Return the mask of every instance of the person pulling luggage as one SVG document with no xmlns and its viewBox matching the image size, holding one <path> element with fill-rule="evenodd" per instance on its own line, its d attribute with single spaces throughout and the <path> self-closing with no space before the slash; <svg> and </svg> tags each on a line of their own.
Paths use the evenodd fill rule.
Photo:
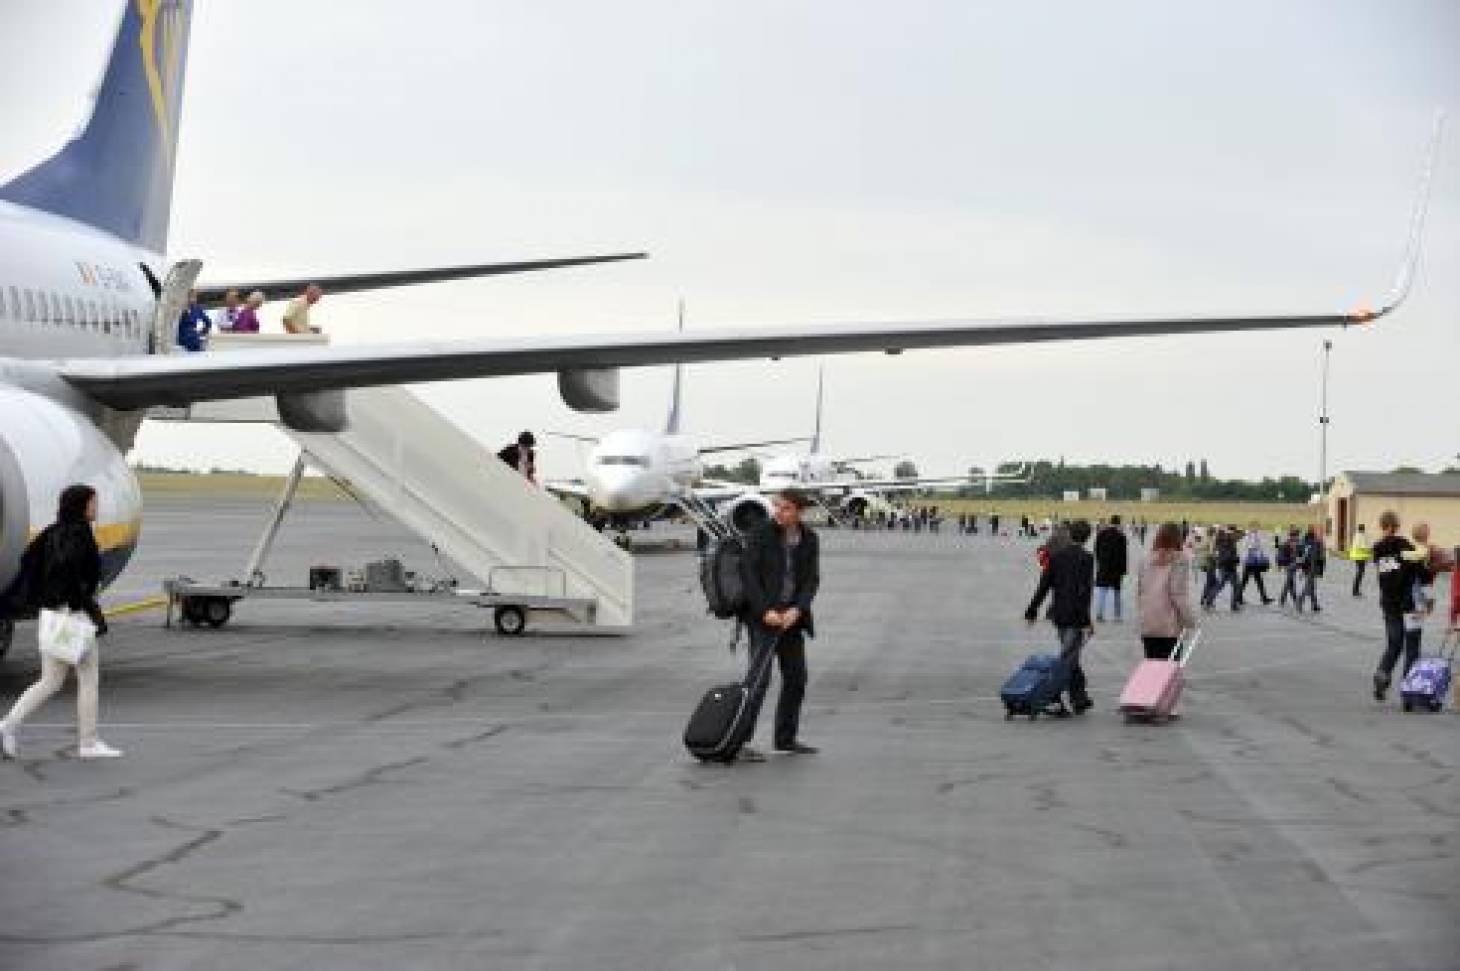
<svg viewBox="0 0 1460 971">
<path fill-rule="evenodd" d="M 799 740 L 800 713 L 808 677 L 805 650 L 805 637 L 815 637 L 811 606 L 819 588 L 819 538 L 801 519 L 809 500 L 797 490 L 784 490 L 773 498 L 773 517 L 748 537 L 741 569 L 746 605 L 745 623 L 750 635 L 749 670 L 754 672 L 767 652 L 775 651 L 780 668 L 781 689 L 775 713 L 773 744 L 777 751 L 789 754 L 815 754 L 818 749 Z M 747 708 L 748 727 L 745 738 L 753 738 L 755 724 L 769 686 L 769 675 L 752 680 Z M 750 762 L 764 761 L 766 755 L 748 745 L 741 747 L 738 759 Z"/>
<path fill-rule="evenodd" d="M 1137 593 L 1144 655 L 1148 659 L 1169 659 L 1183 630 L 1197 628 L 1197 616 L 1190 601 L 1190 573 L 1181 538 L 1180 527 L 1175 523 L 1164 523 L 1157 529 L 1151 554 L 1142 563 L 1138 577 Z"/>
<path fill-rule="evenodd" d="M 1084 545 L 1090 539 L 1091 529 L 1089 522 L 1082 519 L 1069 524 L 1067 539 L 1049 552 L 1048 565 L 1042 570 L 1039 583 L 1025 613 L 1025 618 L 1031 625 L 1037 622 L 1038 612 L 1046 596 L 1053 594 L 1048 616 L 1056 628 L 1061 650 L 1060 657 L 1068 673 L 1068 694 L 1071 706 L 1077 715 L 1094 706 L 1087 689 L 1087 679 L 1081 664 L 1081 650 L 1094 631 L 1091 616 L 1095 559 Z"/>
</svg>

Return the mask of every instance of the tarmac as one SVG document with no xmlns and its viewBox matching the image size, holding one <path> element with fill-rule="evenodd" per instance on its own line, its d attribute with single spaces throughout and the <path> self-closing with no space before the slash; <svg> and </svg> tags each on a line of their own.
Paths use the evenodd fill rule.
<svg viewBox="0 0 1460 971">
<path fill-rule="evenodd" d="M 1005 722 L 996 691 L 1024 655 L 1053 644 L 1052 629 L 1020 620 L 1037 569 L 1028 540 L 826 532 L 803 737 L 823 753 L 727 767 L 697 765 L 679 745 L 685 719 L 705 687 L 736 675 L 726 625 L 706 618 L 690 552 L 638 557 L 637 631 L 625 637 L 485 635 L 491 618 L 470 608 L 246 603 L 223 630 L 161 629 L 159 612 L 120 616 L 102 647 L 104 737 L 128 752 L 119 762 L 84 763 L 70 757 L 73 712 L 70 688 L 26 725 L 22 762 L 0 764 L 0 968 L 13 969 L 852 969 L 1460 969 L 1460 716 L 1404 713 L 1367 695 L 1382 630 L 1374 596 L 1351 598 L 1346 564 L 1335 564 L 1317 617 L 1260 607 L 1210 616 L 1180 721 L 1126 726 L 1113 703 L 1139 652 L 1135 623 L 1104 624 L 1085 654 L 1097 708 L 1079 719 Z M 209 580 L 237 575 L 266 513 L 258 503 L 171 500 L 151 504 L 141 553 L 112 597 L 152 596 L 173 572 Z M 269 573 L 298 582 L 312 561 L 355 562 L 397 552 L 423 573 L 440 570 L 418 542 L 347 503 L 306 502 L 292 515 Z M 0 669 L 0 696 L 7 704 L 35 675 L 32 626 Z"/>
</svg>

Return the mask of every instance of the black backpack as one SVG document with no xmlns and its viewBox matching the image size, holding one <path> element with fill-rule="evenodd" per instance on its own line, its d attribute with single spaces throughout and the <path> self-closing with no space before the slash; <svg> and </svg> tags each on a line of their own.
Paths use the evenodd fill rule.
<svg viewBox="0 0 1460 971">
<path fill-rule="evenodd" d="M 1285 541 L 1277 548 L 1276 565 L 1281 568 L 1287 568 L 1293 565 L 1295 557 L 1295 551 L 1291 542 Z"/>
<path fill-rule="evenodd" d="M 713 539 L 700 561 L 700 578 L 710 614 L 720 619 L 738 618 L 746 609 L 746 599 L 741 567 L 745 552 L 744 545 L 738 537 Z"/>
</svg>

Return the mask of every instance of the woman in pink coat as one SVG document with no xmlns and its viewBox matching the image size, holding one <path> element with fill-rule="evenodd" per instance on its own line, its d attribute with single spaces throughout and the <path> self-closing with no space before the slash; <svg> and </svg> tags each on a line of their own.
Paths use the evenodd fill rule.
<svg viewBox="0 0 1460 971">
<path fill-rule="evenodd" d="M 1165 659 L 1169 658 L 1183 629 L 1196 627 L 1197 616 L 1190 602 L 1190 566 L 1183 548 L 1181 529 L 1176 523 L 1165 523 L 1159 527 L 1154 538 L 1152 550 L 1142 564 L 1138 578 L 1138 597 L 1142 639 L 1146 658 Z"/>
</svg>

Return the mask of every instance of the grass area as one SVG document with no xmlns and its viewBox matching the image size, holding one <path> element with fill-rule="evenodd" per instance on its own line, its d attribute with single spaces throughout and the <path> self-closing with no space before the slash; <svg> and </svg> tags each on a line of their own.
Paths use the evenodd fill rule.
<svg viewBox="0 0 1460 971">
<path fill-rule="evenodd" d="M 1093 522 L 1117 513 L 1127 522 L 1143 519 L 1154 525 L 1166 521 L 1180 522 L 1184 519 L 1193 524 L 1235 524 L 1245 528 L 1254 523 L 1267 530 L 1294 524 L 1301 525 L 1321 521 L 1326 512 L 1324 506 L 1311 506 L 1305 503 L 1276 503 L 1190 500 L 1142 503 L 1138 501 L 1090 501 L 1068 502 L 1046 499 L 1007 499 L 995 497 L 964 499 L 935 498 L 905 500 L 909 506 L 935 505 L 945 517 L 968 513 L 987 514 L 995 511 L 1007 522 L 1028 515 L 1036 519 L 1085 518 Z"/>
<path fill-rule="evenodd" d="M 1018 521 L 1020 516 L 1029 515 L 1040 521 L 1045 518 L 1087 518 L 1093 522 L 1117 513 L 1129 521 L 1143 518 L 1152 524 L 1185 519 L 1194 524 L 1233 523 L 1245 527 L 1256 521 L 1264 530 L 1319 521 L 1325 509 L 1301 503 L 1256 503 L 1188 500 L 1145 503 L 1134 501 L 1084 501 L 1069 503 L 1046 499 L 1012 499 L 995 497 L 964 499 L 934 497 L 926 499 L 906 499 L 908 506 L 935 505 L 946 517 L 974 511 L 982 516 L 994 511 L 1006 520 Z M 280 476 L 216 473 L 141 472 L 139 476 L 146 499 L 205 497 L 209 498 L 273 500 L 280 492 L 284 479 Z M 309 475 L 301 482 L 298 499 L 330 501 L 348 498 L 329 479 Z"/>
<path fill-rule="evenodd" d="M 278 496 L 283 486 L 285 477 L 236 473 L 207 473 L 143 472 L 138 474 L 145 499 L 206 497 L 210 498 L 271 500 Z M 296 495 L 301 500 L 337 500 L 347 498 L 329 479 L 317 476 L 305 476 Z"/>
</svg>

